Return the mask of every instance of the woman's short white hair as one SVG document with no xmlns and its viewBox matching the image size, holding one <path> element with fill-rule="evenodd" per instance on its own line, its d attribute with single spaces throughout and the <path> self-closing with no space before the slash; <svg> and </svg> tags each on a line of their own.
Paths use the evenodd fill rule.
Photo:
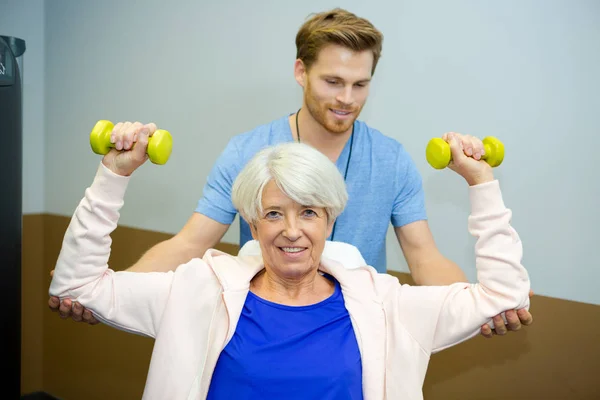
<svg viewBox="0 0 600 400">
<path fill-rule="evenodd" d="M 232 189 L 232 201 L 234 206 L 245 220 L 250 224 L 256 222 L 262 213 L 262 195 L 264 188 L 269 181 L 273 180 L 284 194 L 294 201 L 304 206 L 321 207 L 325 209 L 328 216 L 328 221 L 332 221 L 339 216 L 346 206 L 348 196 L 344 180 L 337 168 L 323 153 L 306 144 L 294 142 L 288 142 L 263 149 L 254 156 L 237 176 Z"/>
</svg>

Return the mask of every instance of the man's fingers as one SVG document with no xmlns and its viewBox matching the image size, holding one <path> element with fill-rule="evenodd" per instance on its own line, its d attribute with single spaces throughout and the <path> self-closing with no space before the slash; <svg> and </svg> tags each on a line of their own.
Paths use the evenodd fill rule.
<svg viewBox="0 0 600 400">
<path fill-rule="evenodd" d="M 83 312 L 83 308 L 80 303 L 76 302 L 75 301 L 73 308 L 72 306 L 72 310 L 73 314 L 79 316 L 80 318 Z"/>
<path fill-rule="evenodd" d="M 83 321 L 89 324 L 94 325 L 98 323 L 98 321 L 94 318 L 92 313 L 89 310 L 85 309 L 85 310 L 83 313 Z"/>
<path fill-rule="evenodd" d="M 59 298 L 54 296 L 52 296 L 51 298 L 50 296 L 48 303 L 49 307 L 53 312 L 57 312 L 59 310 L 60 302 Z"/>
<path fill-rule="evenodd" d="M 51 296 L 48 301 L 49 308 L 54 312 L 59 312 L 60 317 L 64 319 L 71 317 L 74 322 L 85 322 L 91 325 L 97 325 L 99 322 L 90 311 L 86 309 L 78 302 L 73 302 L 69 299 L 65 299 L 61 302 L 59 298 L 55 296 Z"/>
<path fill-rule="evenodd" d="M 505 325 L 504 321 L 501 315 L 496 315 L 493 319 L 495 329 L 494 329 L 496 334 L 499 335 L 504 335 L 507 333 L 507 329 Z"/>
<path fill-rule="evenodd" d="M 493 337 L 493 333 L 492 330 L 488 324 L 484 324 L 481 328 L 481 334 L 486 338 L 491 338 Z"/>
<path fill-rule="evenodd" d="M 532 324 L 533 322 L 533 317 L 529 311 L 525 309 L 521 309 L 517 311 L 517 314 L 521 324 L 527 326 Z"/>
<path fill-rule="evenodd" d="M 78 322 L 82 321 L 83 307 L 77 302 L 75 302 L 72 309 L 72 319 L 77 322 Z"/>
<path fill-rule="evenodd" d="M 72 305 L 70 300 L 68 299 L 64 299 L 59 308 L 59 313 L 62 319 L 63 318 L 67 318 L 71 315 L 71 311 Z"/>
<path fill-rule="evenodd" d="M 522 328 L 521 327 L 521 323 L 516 311 L 512 310 L 507 310 L 505 314 L 507 320 L 508 330 L 513 331 L 517 331 Z"/>
</svg>

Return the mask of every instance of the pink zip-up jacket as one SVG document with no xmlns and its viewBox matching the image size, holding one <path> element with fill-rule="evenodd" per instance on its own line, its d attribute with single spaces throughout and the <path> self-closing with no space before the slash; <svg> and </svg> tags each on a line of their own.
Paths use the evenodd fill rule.
<svg viewBox="0 0 600 400">
<path fill-rule="evenodd" d="M 162 273 L 115 272 L 108 267 L 111 244 L 110 234 L 117 226 L 129 178 L 116 175 L 100 164 L 94 180 L 76 209 L 65 235 L 49 291 L 50 295 L 75 300 L 92 311 L 97 319 L 118 329 L 155 338 L 151 362 L 143 395 L 143 399 L 205 399 L 219 354 L 233 336 L 252 278 L 264 267 L 260 256 L 234 256 L 215 250 L 208 250 L 202 259 L 194 259 L 170 272 Z M 511 213 L 504 205 L 498 180 L 468 188 L 472 210 L 468 220 L 469 232 L 476 237 L 475 256 L 479 284 L 459 283 L 441 287 L 400 285 L 396 278 L 366 266 L 350 269 L 330 258 L 322 257 L 320 270 L 329 273 L 340 282 L 345 303 L 358 341 L 363 367 L 364 400 L 422 399 L 422 387 L 431 354 L 464 341 L 478 334 L 481 326 L 505 310 L 529 307 L 529 277 L 521 263 L 522 245 L 518 235 L 510 225 Z"/>
</svg>

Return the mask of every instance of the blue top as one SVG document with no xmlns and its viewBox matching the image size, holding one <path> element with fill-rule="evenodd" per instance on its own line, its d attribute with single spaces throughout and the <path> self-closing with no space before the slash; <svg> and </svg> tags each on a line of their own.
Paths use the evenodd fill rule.
<svg viewBox="0 0 600 400">
<path fill-rule="evenodd" d="M 304 400 L 309 399 L 332 400 L 347 400 L 362 399 L 362 366 L 360 353 L 349 315 L 346 309 L 339 283 L 330 276 L 324 275 L 335 282 L 334 294 L 323 301 L 310 306 L 287 306 L 267 301 L 249 292 L 233 337 L 221 353 L 215 368 L 206 400 L 255 400 Z"/>
<path fill-rule="evenodd" d="M 412 160 L 400 143 L 357 120 L 354 125 L 353 147 L 346 182 L 349 198 L 346 208 L 337 220 L 333 240 L 351 244 L 359 249 L 367 263 L 381 272 L 386 272 L 386 254 L 385 239 L 390 222 L 396 227 L 427 218 L 421 177 Z M 203 190 L 203 197 L 199 200 L 196 211 L 224 224 L 232 224 L 237 212 L 231 201 L 231 188 L 236 177 L 248 161 L 262 148 L 293 140 L 287 115 L 270 123 L 232 138 L 212 169 Z M 348 140 L 336 164 L 343 176 L 348 162 L 351 140 Z M 248 224 L 240 217 L 240 247 L 252 238 Z"/>
</svg>

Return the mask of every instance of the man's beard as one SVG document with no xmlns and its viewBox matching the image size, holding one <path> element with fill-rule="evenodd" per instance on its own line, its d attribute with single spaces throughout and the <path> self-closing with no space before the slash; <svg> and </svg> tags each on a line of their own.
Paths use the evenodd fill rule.
<svg viewBox="0 0 600 400">
<path fill-rule="evenodd" d="M 362 106 L 360 108 L 352 107 L 348 107 L 344 105 L 336 104 L 328 104 L 321 105 L 317 99 L 312 94 L 311 88 L 308 82 L 305 91 L 304 100 L 307 106 L 309 112 L 314 119 L 328 131 L 332 133 L 339 134 L 347 132 L 350 129 L 360 113 Z M 352 118 L 345 120 L 336 120 L 331 114 L 330 109 L 353 112 Z"/>
</svg>

